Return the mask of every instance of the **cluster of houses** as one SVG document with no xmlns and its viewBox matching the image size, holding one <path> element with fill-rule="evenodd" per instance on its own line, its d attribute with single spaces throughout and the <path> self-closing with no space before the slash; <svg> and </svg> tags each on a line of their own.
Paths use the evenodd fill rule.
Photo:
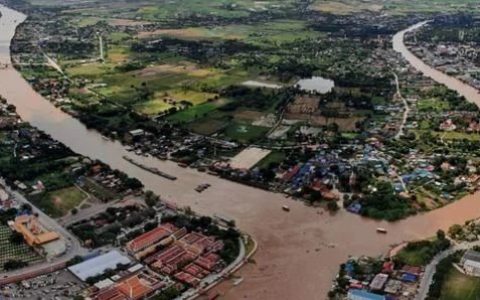
<svg viewBox="0 0 480 300">
<path fill-rule="evenodd" d="M 410 49 L 419 57 L 430 65 L 441 71 L 453 76 L 470 85 L 480 90 L 480 79 L 478 75 L 480 71 L 480 67 L 477 62 L 478 54 L 478 44 L 470 42 L 456 42 L 452 41 L 443 43 L 422 41 L 422 40 L 415 39 L 409 43 Z M 459 29 L 459 35 L 461 35 L 461 31 Z"/>
<path fill-rule="evenodd" d="M 20 207 L 20 203 L 13 198 L 10 193 L 6 190 L 4 186 L 0 185 L 0 211 L 6 211 L 10 209 L 17 209 L 17 211 Z"/>
<path fill-rule="evenodd" d="M 357 259 L 352 258 L 345 264 L 343 277 L 346 281 L 345 292 L 348 300 L 384 300 L 389 299 L 404 300 L 411 299 L 416 294 L 420 279 L 423 274 L 423 268 L 405 265 L 401 267 L 397 267 L 393 261 L 389 260 L 384 261 L 378 273 L 378 268 L 373 265 L 380 263 L 370 258 L 361 257 Z"/>
<path fill-rule="evenodd" d="M 128 241 L 123 248 L 125 252 L 114 249 L 104 254 L 96 253 L 94 258 L 89 257 L 84 261 L 68 268 L 72 273 L 82 281 L 92 285 L 82 293 L 93 299 L 100 300 L 119 299 L 140 299 L 173 287 L 180 293 L 190 288 L 201 288 L 202 281 L 208 277 L 222 271 L 226 265 L 218 253 L 225 246 L 222 241 L 195 231 L 188 232 L 184 227 L 180 228 L 170 223 L 166 222 Z"/>
<path fill-rule="evenodd" d="M 124 203 L 119 203 L 96 215 L 87 220 L 80 221 L 72 225 L 71 229 L 82 241 L 85 246 L 103 250 L 92 250 L 94 258 L 87 257 L 84 262 L 69 268 L 81 281 L 86 282 L 91 286 L 83 294 L 93 299 L 124 299 L 140 299 L 170 288 L 176 290 L 180 293 L 189 289 L 195 290 L 203 288 L 205 282 L 211 282 L 226 268 L 226 262 L 221 258 L 220 253 L 224 248 L 224 241 L 197 230 L 191 230 L 181 226 L 177 226 L 173 220 L 181 214 L 174 205 L 164 201 L 160 201 L 152 207 L 147 207 L 141 202 L 131 200 Z M 98 242 L 105 232 L 116 237 L 102 243 Z M 99 255 L 104 249 L 113 249 L 107 253 Z M 120 230 L 109 230 L 117 226 Z M 148 217 L 144 213 L 151 212 Z M 87 233 L 93 229 L 93 233 Z"/>
<path fill-rule="evenodd" d="M 207 277 L 210 273 L 220 271 L 225 265 L 217 253 L 224 248 L 223 242 L 212 237 L 206 236 L 198 232 L 187 232 L 186 228 L 178 228 L 171 224 L 167 223 L 143 234 L 131 241 L 127 243 L 126 248 L 131 255 L 149 265 L 151 269 L 165 276 L 171 276 L 176 280 L 193 287 L 198 286 L 203 278 Z"/>
</svg>

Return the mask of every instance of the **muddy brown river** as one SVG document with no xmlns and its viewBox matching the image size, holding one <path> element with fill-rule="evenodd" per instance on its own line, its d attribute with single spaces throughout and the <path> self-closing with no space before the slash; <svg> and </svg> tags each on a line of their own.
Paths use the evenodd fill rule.
<svg viewBox="0 0 480 300">
<path fill-rule="evenodd" d="M 80 154 L 101 160 L 115 168 L 141 180 L 147 188 L 180 205 L 187 205 L 199 213 L 209 215 L 220 214 L 235 220 L 239 228 L 251 234 L 259 243 L 258 251 L 254 257 L 255 262 L 245 266 L 237 274 L 244 277 L 244 281 L 235 287 L 228 281 L 216 288 L 225 295 L 225 299 L 324 299 L 339 265 L 351 255 L 379 255 L 386 252 L 391 245 L 404 241 L 432 236 L 439 228 L 447 229 L 451 225 L 480 216 L 480 200 L 478 194 L 469 196 L 450 205 L 426 214 L 418 215 L 397 223 L 376 222 L 341 211 L 333 216 L 313 208 L 307 207 L 300 202 L 287 199 L 282 195 L 245 186 L 192 170 L 179 167 L 175 164 L 150 158 L 137 157 L 125 151 L 121 144 L 104 140 L 98 132 L 88 130 L 78 121 L 55 107 L 47 100 L 35 92 L 16 70 L 10 67 L 0 71 L 0 94 L 17 107 L 17 111 L 23 118 Z M 0 63 L 10 63 L 9 45 L 16 27 L 25 17 L 21 14 L 0 5 L 3 16 L 0 20 Z M 436 80 L 449 79 L 410 56 L 408 51 L 402 46 L 403 33 L 398 33 L 394 40 L 397 49 L 401 50 L 406 58 Z M 123 155 L 128 155 L 145 164 L 157 167 L 161 170 L 178 177 L 176 181 L 172 182 L 142 170 L 125 161 Z M 451 87 L 467 95 L 471 94 L 469 87 L 455 82 Z M 196 185 L 208 182 L 213 186 L 201 194 L 194 191 Z M 378 235 L 375 229 L 380 226 L 389 230 L 387 235 Z M 282 211 L 282 205 L 288 205 L 292 210 L 288 213 Z"/>
</svg>

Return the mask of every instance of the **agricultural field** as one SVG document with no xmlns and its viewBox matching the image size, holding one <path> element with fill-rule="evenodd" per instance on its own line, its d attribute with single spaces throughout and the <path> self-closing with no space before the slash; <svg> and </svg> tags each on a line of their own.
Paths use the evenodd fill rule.
<svg viewBox="0 0 480 300">
<path fill-rule="evenodd" d="M 368 1 L 358 0 L 315 0 L 311 7 L 315 10 L 322 12 L 343 15 L 352 14 L 362 12 L 378 12 L 383 11 L 395 14 L 422 13 L 451 12 L 464 11 L 473 9 L 480 10 L 480 6 L 477 0 L 434 0 L 425 1 L 403 0 L 387 0 L 383 1 L 379 0 Z"/>
<path fill-rule="evenodd" d="M 4 271 L 3 270 L 4 263 L 10 260 L 19 260 L 30 264 L 39 262 L 43 259 L 36 253 L 25 243 L 17 244 L 12 243 L 9 239 L 12 232 L 8 226 L 0 225 L 0 270 Z"/>
<path fill-rule="evenodd" d="M 272 22 L 266 22 L 260 27 L 257 25 L 233 24 L 233 25 L 209 27 L 193 27 L 177 29 L 161 29 L 150 32 L 140 32 L 138 36 L 141 38 L 164 37 L 170 37 L 189 40 L 239 40 L 252 45 L 265 46 L 281 43 L 292 42 L 298 39 L 319 38 L 325 37 L 322 33 L 308 28 L 307 22 L 299 20 L 280 20 Z"/>
</svg>

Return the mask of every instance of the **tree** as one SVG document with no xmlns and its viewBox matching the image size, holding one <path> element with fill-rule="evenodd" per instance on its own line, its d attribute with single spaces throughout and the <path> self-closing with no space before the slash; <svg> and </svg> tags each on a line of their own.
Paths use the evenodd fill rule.
<svg viewBox="0 0 480 300">
<path fill-rule="evenodd" d="M 437 239 L 440 240 L 445 240 L 446 236 L 444 231 L 442 230 L 438 230 L 436 236 L 437 234 Z"/>
<path fill-rule="evenodd" d="M 153 193 L 154 192 L 148 190 L 148 191 L 145 192 L 145 203 L 150 207 L 152 207 L 156 205 L 159 199 L 159 197 Z"/>
<path fill-rule="evenodd" d="M 76 256 L 69 260 L 66 264 L 67 266 L 71 266 L 82 262 L 85 260 L 82 257 L 77 255 L 78 256 Z"/>
<path fill-rule="evenodd" d="M 337 202 L 333 201 L 329 201 L 331 202 L 328 202 L 327 207 L 329 211 L 334 212 L 338 211 L 339 210 L 339 206 L 338 206 Z"/>
<path fill-rule="evenodd" d="M 9 240 L 10 242 L 14 244 L 20 244 L 24 242 L 24 238 L 22 234 L 18 232 L 15 231 L 10 235 Z"/>
<path fill-rule="evenodd" d="M 462 228 L 459 224 L 455 224 L 451 226 L 448 231 L 448 235 L 452 238 L 454 238 L 462 233 Z"/>
<path fill-rule="evenodd" d="M 9 261 L 5 262 L 3 267 L 5 271 L 13 270 L 17 269 L 22 268 L 28 265 L 29 264 L 21 260 L 7 260 Z"/>
</svg>

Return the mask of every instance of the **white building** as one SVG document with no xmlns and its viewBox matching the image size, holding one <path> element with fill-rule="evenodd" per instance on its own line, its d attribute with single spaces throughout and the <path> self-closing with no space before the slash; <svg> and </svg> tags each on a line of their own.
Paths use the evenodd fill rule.
<svg viewBox="0 0 480 300">
<path fill-rule="evenodd" d="M 468 250 L 464 255 L 462 258 L 460 263 L 464 270 L 467 275 L 475 276 L 480 277 L 480 252 L 475 251 L 471 250 Z"/>
<path fill-rule="evenodd" d="M 131 260 L 116 250 L 113 250 L 107 253 L 90 259 L 78 264 L 72 266 L 67 269 L 84 282 L 87 278 L 101 275 L 108 269 L 116 270 L 118 264 L 126 265 L 131 263 Z"/>
</svg>

